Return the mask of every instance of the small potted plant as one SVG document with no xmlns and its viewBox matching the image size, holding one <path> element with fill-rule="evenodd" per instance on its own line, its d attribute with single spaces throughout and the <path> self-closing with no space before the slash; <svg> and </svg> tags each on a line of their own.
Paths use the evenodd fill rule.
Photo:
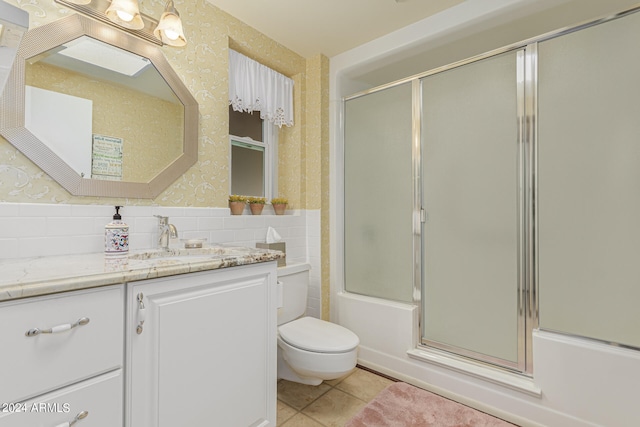
<svg viewBox="0 0 640 427">
<path fill-rule="evenodd" d="M 283 215 L 285 212 L 286 208 L 288 204 L 288 199 L 287 199 L 283 197 L 277 197 L 279 198 L 274 198 L 270 201 L 273 207 L 276 214 L 277 215 Z"/>
<path fill-rule="evenodd" d="M 247 200 L 247 196 L 237 195 L 229 195 L 229 205 L 232 215 L 242 215 Z"/>
<path fill-rule="evenodd" d="M 248 200 L 249 206 L 253 215 L 260 215 L 263 209 L 266 202 L 266 198 L 262 197 L 248 197 L 247 202 Z"/>
</svg>

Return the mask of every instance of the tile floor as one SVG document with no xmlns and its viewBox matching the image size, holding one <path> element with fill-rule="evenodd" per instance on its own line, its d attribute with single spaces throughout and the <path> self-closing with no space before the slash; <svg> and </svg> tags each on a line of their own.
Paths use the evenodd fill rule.
<svg viewBox="0 0 640 427">
<path fill-rule="evenodd" d="M 278 380 L 277 426 L 286 427 L 341 427 L 381 391 L 394 381 L 364 369 L 357 367 L 353 372 L 340 379 L 324 382 L 318 386 L 310 386 L 282 380 Z"/>
</svg>

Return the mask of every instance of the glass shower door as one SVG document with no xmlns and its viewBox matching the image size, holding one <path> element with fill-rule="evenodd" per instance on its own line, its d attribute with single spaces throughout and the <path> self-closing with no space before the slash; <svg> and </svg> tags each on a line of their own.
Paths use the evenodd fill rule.
<svg viewBox="0 0 640 427">
<path fill-rule="evenodd" d="M 523 202 L 522 191 L 522 154 L 518 134 L 519 88 L 517 63 L 523 57 L 521 52 L 509 52 L 424 77 L 421 82 L 422 109 L 421 146 L 424 221 L 422 232 L 422 344 L 514 369 L 518 368 L 520 349 L 519 332 L 523 327 L 523 321 L 519 314 L 519 294 L 522 283 L 521 243 Z"/>
<path fill-rule="evenodd" d="M 344 182 L 344 210 L 345 288 L 348 292 L 403 302 L 413 302 L 414 279 L 412 217 L 413 212 L 412 165 L 412 83 L 406 83 L 345 101 Z"/>
<path fill-rule="evenodd" d="M 538 177 L 540 242 L 539 250 L 540 327 L 545 330 L 580 336 L 640 349 L 640 290 L 637 265 L 640 258 L 640 227 L 637 222 L 640 215 L 640 120 L 640 87 L 637 82 L 640 71 L 640 12 L 539 43 L 539 122 Z"/>
</svg>

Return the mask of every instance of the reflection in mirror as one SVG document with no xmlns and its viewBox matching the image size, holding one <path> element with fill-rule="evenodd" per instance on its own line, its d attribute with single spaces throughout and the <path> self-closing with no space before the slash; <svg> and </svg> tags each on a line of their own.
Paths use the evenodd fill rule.
<svg viewBox="0 0 640 427">
<path fill-rule="evenodd" d="M 113 28 L 78 15 L 73 15 L 27 32 L 20 49 L 7 89 L 0 100 L 0 108 L 11 113 L 0 116 L 0 133 L 72 194 L 79 195 L 150 198 L 156 196 L 197 161 L 198 104 L 169 64 L 159 48 Z"/>
<path fill-rule="evenodd" d="M 25 127 L 35 135 L 79 174 L 86 178 L 143 182 L 148 182 L 182 153 L 183 106 L 148 59 L 117 48 L 86 35 L 26 60 Z M 153 149 L 160 146 L 162 150 Z"/>
</svg>

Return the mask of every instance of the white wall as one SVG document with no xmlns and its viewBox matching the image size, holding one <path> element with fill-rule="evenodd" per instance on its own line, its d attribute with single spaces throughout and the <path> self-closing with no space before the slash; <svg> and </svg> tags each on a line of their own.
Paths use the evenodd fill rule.
<svg viewBox="0 0 640 427">
<path fill-rule="evenodd" d="M 523 426 L 591 427 L 595 426 L 618 427 L 635 427 L 640 425 L 640 414 L 636 406 L 640 390 L 640 352 L 612 346 L 589 340 L 538 331 L 534 332 L 534 376 L 531 381 L 473 364 L 450 360 L 441 354 L 414 350 L 417 337 L 417 307 L 347 294 L 339 294 L 331 303 L 339 305 L 335 320 L 356 333 L 360 337 L 359 363 L 387 374 L 498 416 Z"/>
<path fill-rule="evenodd" d="M 362 364 L 468 404 L 504 417 L 522 425 L 536 425 L 570 427 L 603 426 L 628 427 L 640 425 L 640 414 L 633 403 L 640 394 L 640 355 L 637 351 L 614 347 L 589 340 L 536 331 L 533 340 L 534 362 L 534 377 L 529 379 L 450 358 L 434 352 L 415 351 L 418 340 L 418 310 L 416 306 L 393 303 L 343 293 L 342 210 L 342 174 L 341 98 L 374 85 L 363 77 L 378 66 L 385 67 L 400 57 L 407 57 L 411 49 L 417 49 L 429 56 L 429 47 L 455 46 L 457 41 L 472 38 L 474 34 L 489 34 L 491 28 L 504 27 L 511 19 L 526 24 L 527 14 L 538 13 L 538 18 L 545 16 L 541 9 L 547 8 L 547 19 L 556 10 L 583 12 L 587 9 L 595 19 L 607 6 L 618 10 L 624 1 L 604 2 L 593 0 L 578 2 L 571 0 L 467 0 L 454 8 L 332 58 L 330 67 L 331 203 L 331 319 L 353 330 L 362 339 L 358 361 Z M 477 37 L 487 47 L 496 41 Z M 556 23 L 572 18 L 562 16 Z"/>
</svg>

